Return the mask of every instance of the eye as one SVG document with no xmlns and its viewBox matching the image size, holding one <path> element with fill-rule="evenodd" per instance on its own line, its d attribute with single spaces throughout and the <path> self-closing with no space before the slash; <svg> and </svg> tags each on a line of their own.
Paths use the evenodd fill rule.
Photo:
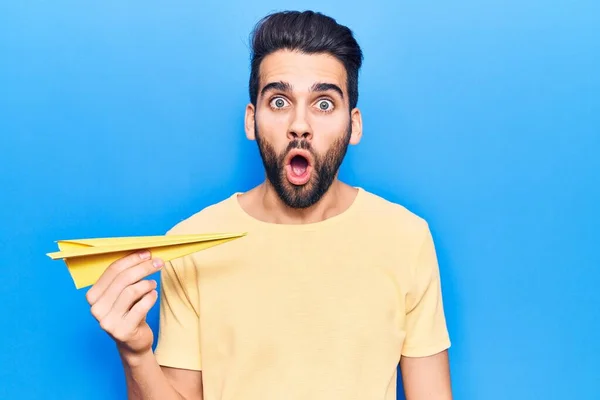
<svg viewBox="0 0 600 400">
<path fill-rule="evenodd" d="M 270 106 L 275 109 L 280 109 L 286 106 L 287 105 L 287 101 L 283 98 L 279 97 L 275 97 L 277 98 L 273 98 L 270 102 Z"/>
<path fill-rule="evenodd" d="M 322 99 L 317 102 L 318 107 L 321 111 L 328 112 L 332 111 L 334 107 L 332 102 L 331 101 L 326 99 Z"/>
</svg>

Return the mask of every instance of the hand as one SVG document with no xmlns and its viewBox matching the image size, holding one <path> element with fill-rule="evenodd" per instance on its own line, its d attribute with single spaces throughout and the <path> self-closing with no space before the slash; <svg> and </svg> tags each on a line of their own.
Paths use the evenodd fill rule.
<svg viewBox="0 0 600 400">
<path fill-rule="evenodd" d="M 144 354 L 151 350 L 153 339 L 153 333 L 146 321 L 146 316 L 155 303 L 158 297 L 156 281 L 143 279 L 149 275 L 158 271 L 164 264 L 162 260 L 158 259 L 151 260 L 151 255 L 149 251 L 128 255 L 112 263 L 87 293 L 86 298 L 91 307 L 91 313 L 98 321 L 102 329 L 112 337 L 122 355 L 126 357 L 133 357 Z"/>
</svg>

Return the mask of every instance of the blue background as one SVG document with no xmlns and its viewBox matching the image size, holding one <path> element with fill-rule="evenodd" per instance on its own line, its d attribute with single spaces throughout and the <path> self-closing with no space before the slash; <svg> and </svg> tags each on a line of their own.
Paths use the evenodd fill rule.
<svg viewBox="0 0 600 400">
<path fill-rule="evenodd" d="M 55 250 L 55 239 L 161 234 L 180 220 L 237 190 L 245 190 L 263 180 L 256 144 L 244 138 L 243 119 L 249 69 L 248 36 L 253 24 L 267 12 L 289 8 L 313 8 L 330 14 L 353 29 L 365 53 L 359 104 L 364 114 L 365 140 L 350 151 L 341 178 L 401 203 L 430 222 L 438 248 L 448 322 L 452 338 L 451 367 L 456 400 L 600 399 L 600 234 L 600 4 L 596 1 L 369 1 L 352 4 L 346 1 L 113 1 L 3 1 L 0 5 L 0 168 L 0 249 L 3 277 L 0 289 L 0 399 L 125 399 L 121 366 L 113 344 L 89 313 L 84 290 L 76 291 L 63 263 L 49 260 L 44 254 Z M 148 316 L 153 327 L 157 326 L 157 308 Z"/>
</svg>

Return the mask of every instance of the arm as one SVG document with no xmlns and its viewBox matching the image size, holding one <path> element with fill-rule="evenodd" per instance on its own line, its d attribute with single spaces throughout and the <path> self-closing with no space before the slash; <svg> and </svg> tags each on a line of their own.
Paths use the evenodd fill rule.
<svg viewBox="0 0 600 400">
<path fill-rule="evenodd" d="M 179 392 L 183 395 L 186 400 L 203 400 L 202 372 L 190 370 L 162 367 L 163 372 L 167 378 Z"/>
<path fill-rule="evenodd" d="M 134 360 L 121 355 L 124 368 L 127 388 L 127 398 L 133 400 L 159 399 L 163 400 L 203 400 L 202 375 L 201 371 L 196 371 L 164 367 L 158 365 L 156 359 L 152 353 L 149 353 Z"/>
<path fill-rule="evenodd" d="M 406 318 L 405 322 L 406 336 L 400 360 L 400 366 L 405 392 L 406 400 L 452 400 L 451 391 L 448 352 L 450 345 L 450 340 L 447 328 L 442 298 L 441 283 L 440 275 L 434 243 L 429 229 L 425 229 L 424 235 L 417 253 L 414 264 L 412 285 L 406 297 Z"/>
<path fill-rule="evenodd" d="M 449 363 L 448 358 L 448 351 L 446 350 L 431 356 L 421 357 L 401 357 L 400 366 L 406 400 L 452 400 Z"/>
<path fill-rule="evenodd" d="M 202 400 L 201 372 L 159 367 L 156 356 L 152 353 L 153 333 L 146 321 L 147 314 L 157 300 L 156 282 L 144 278 L 162 268 L 165 264 L 160 260 L 152 260 L 149 252 L 132 254 L 114 262 L 87 293 L 86 297 L 91 307 L 91 313 L 98 321 L 102 329 L 108 333 L 115 342 L 123 365 L 129 399 L 138 400 L 146 399 L 175 400 Z"/>
</svg>

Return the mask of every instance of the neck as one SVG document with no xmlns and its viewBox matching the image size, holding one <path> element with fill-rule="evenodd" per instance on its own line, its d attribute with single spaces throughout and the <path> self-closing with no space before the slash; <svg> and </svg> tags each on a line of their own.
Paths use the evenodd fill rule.
<svg viewBox="0 0 600 400">
<path fill-rule="evenodd" d="M 353 202 L 357 193 L 356 189 L 336 179 L 320 200 L 309 208 L 301 209 L 290 208 L 280 199 L 275 190 L 267 180 L 263 183 L 240 197 L 240 204 L 245 211 L 253 217 L 266 222 L 280 224 L 303 224 L 319 222 L 337 215 L 345 211 Z"/>
</svg>

